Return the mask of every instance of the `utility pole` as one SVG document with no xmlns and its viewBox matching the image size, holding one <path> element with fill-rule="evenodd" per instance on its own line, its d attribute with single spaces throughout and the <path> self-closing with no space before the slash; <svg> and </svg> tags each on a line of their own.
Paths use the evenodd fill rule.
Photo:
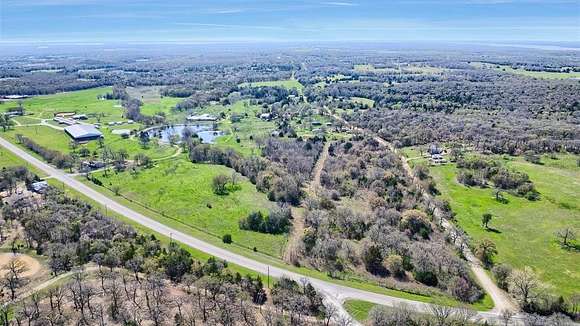
<svg viewBox="0 0 580 326">
<path fill-rule="evenodd" d="M 268 289 L 270 289 L 269 280 L 269 266 L 267 266 L 267 285 Z"/>
</svg>

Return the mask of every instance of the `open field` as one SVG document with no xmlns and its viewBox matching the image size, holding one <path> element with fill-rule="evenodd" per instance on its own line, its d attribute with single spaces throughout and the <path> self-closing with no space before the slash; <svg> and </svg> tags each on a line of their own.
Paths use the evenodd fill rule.
<svg viewBox="0 0 580 326">
<path fill-rule="evenodd" d="M 373 107 L 375 102 L 374 100 L 361 97 L 351 97 L 351 101 L 356 103 L 360 103 L 364 105 L 366 104 L 369 107 Z"/>
<path fill-rule="evenodd" d="M 531 266 L 545 284 L 550 286 L 549 291 L 561 295 L 569 296 L 579 291 L 580 271 L 573 266 L 580 266 L 580 253 L 562 248 L 557 242 L 554 234 L 559 228 L 567 227 L 580 228 L 580 169 L 576 165 L 577 156 L 562 154 L 558 160 L 553 160 L 545 156 L 541 159 L 545 165 L 534 165 L 518 157 L 504 159 L 507 165 L 528 174 L 541 195 L 540 201 L 528 201 L 527 199 L 505 194 L 509 202 L 505 204 L 496 201 L 491 188 L 484 189 L 464 186 L 456 181 L 457 170 L 454 164 L 431 167 L 431 174 L 434 178 L 441 193 L 441 199 L 448 199 L 456 215 L 457 223 L 476 241 L 487 237 L 497 244 L 498 253 L 495 263 L 507 263 L 517 268 Z M 491 231 L 484 229 L 481 225 L 481 216 L 485 213 L 491 213 L 493 218 L 490 224 Z"/>
<path fill-rule="evenodd" d="M 24 161 L 18 157 L 13 154 L 12 152 L 8 151 L 2 147 L 0 147 L 0 169 L 5 167 L 18 166 L 24 166 L 28 168 L 32 172 L 36 174 L 37 176 L 42 177 L 46 176 L 46 174 L 33 167 L 27 162 Z"/>
<path fill-rule="evenodd" d="M 469 64 L 476 68 L 483 69 L 493 69 L 499 71 L 531 77 L 537 78 L 548 79 L 576 79 L 580 78 L 580 72 L 560 72 L 538 71 L 530 71 L 523 69 L 515 69 L 509 66 L 505 65 L 499 65 L 480 62 L 473 62 Z"/>
<path fill-rule="evenodd" d="M 269 81 L 257 82 L 247 83 L 243 83 L 238 86 L 243 87 L 258 87 L 267 86 L 272 87 L 276 86 L 285 88 L 290 89 L 297 89 L 300 94 L 303 91 L 304 87 L 298 80 L 292 79 L 287 79 L 289 80 Z"/>
<path fill-rule="evenodd" d="M 125 197 L 135 201 L 182 222 L 204 230 L 219 237 L 225 234 L 231 234 L 234 241 L 247 247 L 255 247 L 260 251 L 276 256 L 280 255 L 285 244 L 286 240 L 284 235 L 273 235 L 241 230 L 238 225 L 239 219 L 246 216 L 253 211 L 260 210 L 265 213 L 273 205 L 267 199 L 265 194 L 258 193 L 254 186 L 246 180 L 240 177 L 239 190 L 232 191 L 227 195 L 216 195 L 212 189 L 212 178 L 220 174 L 231 175 L 234 171 L 223 166 L 200 164 L 194 164 L 182 159 L 159 162 L 154 168 L 142 170 L 137 173 L 124 172 L 117 174 L 110 174 L 106 177 L 101 173 L 94 174 L 109 188 L 116 186 L 120 187 L 120 193 Z"/>
</svg>

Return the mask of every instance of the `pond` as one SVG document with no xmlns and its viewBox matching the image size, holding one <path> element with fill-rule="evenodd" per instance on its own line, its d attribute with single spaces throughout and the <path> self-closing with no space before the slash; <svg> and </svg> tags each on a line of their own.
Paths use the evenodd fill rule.
<svg viewBox="0 0 580 326">
<path fill-rule="evenodd" d="M 184 129 L 188 128 L 201 139 L 202 143 L 213 143 L 215 139 L 224 133 L 221 131 L 214 130 L 213 124 L 188 124 L 186 125 L 177 125 L 157 127 L 148 130 L 147 132 L 150 138 L 158 138 L 161 142 L 166 143 L 170 143 L 170 138 L 174 135 L 178 135 L 180 143 L 182 135 Z"/>
</svg>

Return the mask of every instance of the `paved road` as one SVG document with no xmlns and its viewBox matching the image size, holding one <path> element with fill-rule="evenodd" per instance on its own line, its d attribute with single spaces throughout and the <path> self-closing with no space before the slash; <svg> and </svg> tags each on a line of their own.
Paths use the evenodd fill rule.
<svg viewBox="0 0 580 326">
<path fill-rule="evenodd" d="M 166 236 L 171 237 L 177 241 L 227 261 L 263 274 L 268 274 L 277 278 L 284 276 L 297 280 L 307 280 L 319 291 L 324 295 L 327 302 L 340 307 L 339 314 L 344 318 L 347 314 L 340 304 L 346 299 L 358 299 L 388 306 L 397 306 L 403 304 L 418 312 L 429 312 L 429 305 L 424 303 L 375 293 L 348 287 L 309 277 L 277 267 L 268 265 L 234 253 L 222 248 L 213 245 L 176 230 L 132 210 L 93 189 L 65 173 L 43 162 L 29 154 L 22 149 L 0 137 L 0 145 L 13 153 L 53 178 L 62 182 L 68 186 L 112 210 L 146 227 Z M 498 320 L 499 316 L 498 312 L 479 312 L 476 317 L 491 322 Z"/>
</svg>

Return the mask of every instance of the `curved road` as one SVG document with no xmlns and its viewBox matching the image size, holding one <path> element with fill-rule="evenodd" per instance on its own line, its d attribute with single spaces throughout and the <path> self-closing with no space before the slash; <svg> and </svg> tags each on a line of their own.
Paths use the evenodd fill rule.
<svg viewBox="0 0 580 326">
<path fill-rule="evenodd" d="M 65 173 L 43 162 L 29 154 L 22 149 L 0 137 L 0 145 L 42 171 L 70 187 L 112 210 L 146 227 L 191 247 L 200 250 L 216 257 L 263 274 L 269 274 L 277 278 L 285 276 L 297 280 L 307 280 L 318 290 L 325 295 L 326 302 L 339 308 L 338 314 L 342 317 L 349 316 L 340 304 L 346 299 L 354 299 L 363 300 L 386 306 L 397 306 L 403 304 L 416 312 L 429 312 L 429 304 L 366 291 L 348 287 L 306 276 L 274 266 L 269 265 L 231 252 L 227 250 L 208 243 L 169 227 L 130 209 L 86 185 Z M 476 318 L 493 322 L 498 321 L 500 316 L 499 311 L 478 312 Z M 514 318 L 519 325 L 519 318 Z"/>
</svg>

